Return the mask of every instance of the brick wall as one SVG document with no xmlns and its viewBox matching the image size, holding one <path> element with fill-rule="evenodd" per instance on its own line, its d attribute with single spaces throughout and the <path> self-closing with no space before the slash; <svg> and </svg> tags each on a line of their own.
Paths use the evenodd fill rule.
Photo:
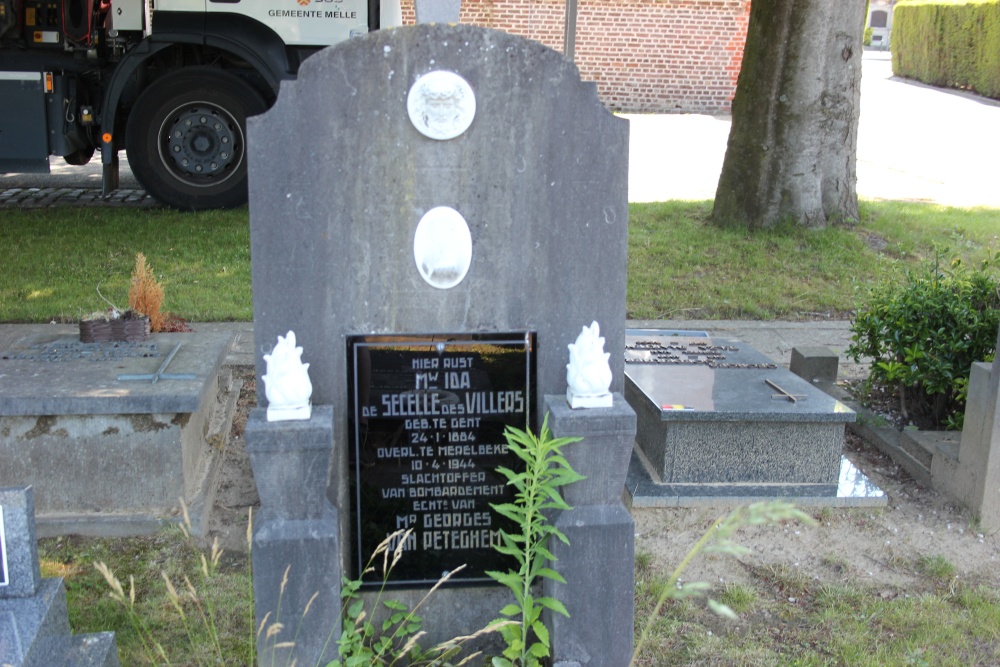
<svg viewBox="0 0 1000 667">
<path fill-rule="evenodd" d="M 611 110 L 626 112 L 685 113 L 729 113 L 741 62 L 751 0 L 578 0 L 576 62 L 584 79 L 597 81 L 600 98 Z M 541 42 L 562 52 L 565 14 L 565 0 L 462 0 L 461 23 L 503 30 Z M 402 0 L 404 22 L 413 23 L 413 0 Z"/>
</svg>

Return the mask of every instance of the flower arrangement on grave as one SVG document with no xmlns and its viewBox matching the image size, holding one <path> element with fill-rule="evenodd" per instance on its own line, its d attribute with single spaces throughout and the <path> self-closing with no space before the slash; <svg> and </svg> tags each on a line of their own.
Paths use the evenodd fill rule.
<svg viewBox="0 0 1000 667">
<path fill-rule="evenodd" d="M 149 318 L 151 332 L 161 332 L 166 319 L 166 314 L 161 310 L 164 298 L 164 290 L 161 284 L 156 280 L 154 272 L 147 262 L 143 253 L 137 253 L 133 270 L 131 277 L 128 297 L 130 311 L 143 314 Z"/>
<path fill-rule="evenodd" d="M 156 278 L 143 253 L 137 253 L 131 277 L 128 297 L 129 309 L 122 310 L 109 300 L 97 289 L 98 296 L 108 304 L 108 308 L 82 317 L 80 321 L 80 342 L 95 342 L 118 341 L 136 342 L 146 340 L 151 332 L 176 331 L 190 331 L 183 320 L 162 311 L 164 288 Z"/>
</svg>

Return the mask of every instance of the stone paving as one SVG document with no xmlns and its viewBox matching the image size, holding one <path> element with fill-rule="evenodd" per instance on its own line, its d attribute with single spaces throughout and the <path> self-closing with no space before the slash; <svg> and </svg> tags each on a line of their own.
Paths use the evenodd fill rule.
<svg viewBox="0 0 1000 667">
<path fill-rule="evenodd" d="M 125 207 L 152 208 L 162 206 L 142 189 L 121 189 L 113 191 L 108 197 L 102 197 L 101 188 L 41 187 L 22 188 L 16 187 L 0 191 L 0 208 L 34 209 L 61 206 L 86 207 Z"/>
</svg>

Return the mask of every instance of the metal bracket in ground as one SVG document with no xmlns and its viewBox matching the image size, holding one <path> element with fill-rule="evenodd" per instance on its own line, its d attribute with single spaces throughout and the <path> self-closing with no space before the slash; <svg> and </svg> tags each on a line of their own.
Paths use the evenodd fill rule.
<svg viewBox="0 0 1000 667">
<path fill-rule="evenodd" d="M 151 374 L 122 374 L 117 377 L 117 381 L 127 381 L 150 380 L 153 385 L 161 379 L 166 380 L 192 380 L 196 379 L 196 375 L 192 373 L 168 374 L 164 372 L 171 362 L 181 347 L 182 343 L 177 343 L 155 373 Z"/>
</svg>

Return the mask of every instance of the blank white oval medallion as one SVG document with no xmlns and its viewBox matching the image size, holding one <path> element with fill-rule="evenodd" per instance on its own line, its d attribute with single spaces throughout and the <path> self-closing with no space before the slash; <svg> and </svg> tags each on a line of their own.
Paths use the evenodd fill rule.
<svg viewBox="0 0 1000 667">
<path fill-rule="evenodd" d="M 437 70 L 426 74 L 417 79 L 409 91 L 407 99 L 407 108 L 410 119 L 415 128 L 427 137 L 438 140 L 446 140 L 454 138 L 465 132 L 471 124 L 476 112 L 476 101 L 474 92 L 464 78 L 453 72 L 442 70 Z"/>
<path fill-rule="evenodd" d="M 441 289 L 447 289 L 458 285 L 465 277 L 471 264 L 472 254 L 472 239 L 470 230 L 466 221 L 460 213 L 450 207 L 442 206 L 427 211 L 418 223 L 414 237 L 413 246 L 415 263 L 423 279 L 431 286 Z"/>
</svg>

